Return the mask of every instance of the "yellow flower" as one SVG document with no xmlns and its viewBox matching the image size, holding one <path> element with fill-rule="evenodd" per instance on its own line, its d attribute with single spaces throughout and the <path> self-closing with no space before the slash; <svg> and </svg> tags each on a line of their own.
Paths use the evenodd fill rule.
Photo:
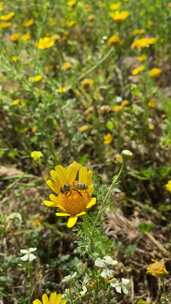
<svg viewBox="0 0 171 304">
<path fill-rule="evenodd" d="M 31 38 L 31 36 L 29 32 L 26 33 L 21 36 L 21 40 L 25 42 L 30 40 Z"/>
<path fill-rule="evenodd" d="M 132 33 L 134 35 L 140 35 L 145 33 L 144 29 L 134 29 Z"/>
<path fill-rule="evenodd" d="M 56 89 L 57 93 L 62 94 L 64 94 L 70 89 L 66 86 L 60 86 L 60 87 Z"/>
<path fill-rule="evenodd" d="M 31 19 L 28 19 L 23 22 L 23 26 L 26 27 L 31 27 L 32 26 L 34 22 L 33 18 L 29 18 Z"/>
<path fill-rule="evenodd" d="M 55 170 L 51 170 L 50 173 L 52 179 L 47 180 L 47 184 L 49 187 L 56 195 L 50 193 L 49 200 L 45 200 L 44 204 L 49 207 L 57 207 L 62 211 L 55 214 L 58 216 L 68 216 L 69 218 L 67 223 L 67 227 L 71 228 L 75 225 L 77 221 L 79 216 L 85 215 L 87 210 L 96 204 L 96 198 L 92 198 L 93 187 L 92 180 L 92 171 L 85 167 L 74 161 L 68 167 L 64 167 L 60 165 L 56 166 Z"/>
<path fill-rule="evenodd" d="M 29 77 L 29 81 L 34 82 L 32 83 L 40 82 L 42 79 L 43 78 L 42 75 L 36 75 L 32 77 Z"/>
<path fill-rule="evenodd" d="M 3 21 L 8 21 L 12 19 L 15 15 L 15 13 L 13 12 L 11 12 L 5 15 L 0 16 L 0 20 Z"/>
<path fill-rule="evenodd" d="M 70 70 L 72 67 L 71 63 L 67 62 L 65 62 L 62 66 L 62 70 L 65 71 Z"/>
<path fill-rule="evenodd" d="M 108 133 L 104 135 L 104 144 L 108 145 L 109 144 L 112 142 L 113 138 L 111 133 Z"/>
<path fill-rule="evenodd" d="M 77 22 L 74 20 L 68 20 L 67 23 L 68 28 L 74 28 L 72 27 L 76 26 Z"/>
<path fill-rule="evenodd" d="M 13 100 L 11 104 L 12 106 L 16 106 L 16 107 L 24 105 L 24 100 L 20 99 L 16 99 L 14 100 Z"/>
<path fill-rule="evenodd" d="M 118 11 L 114 13 L 111 13 L 110 15 L 114 21 L 119 22 L 121 22 L 127 19 L 129 15 L 129 12 L 127 11 L 119 11 L 121 12 Z"/>
<path fill-rule="evenodd" d="M 147 55 L 143 54 L 144 55 L 137 56 L 136 59 L 140 62 L 142 62 L 146 60 L 147 59 Z"/>
<path fill-rule="evenodd" d="M 42 152 L 40 151 L 32 151 L 31 154 L 31 158 L 35 161 L 39 161 L 43 156 Z"/>
<path fill-rule="evenodd" d="M 19 41 L 20 37 L 20 33 L 12 33 L 14 34 L 10 35 L 9 39 L 13 42 L 15 42 Z"/>
<path fill-rule="evenodd" d="M 110 6 L 110 10 L 113 11 L 120 9 L 121 5 L 121 3 L 119 2 L 115 2 L 117 3 L 111 3 Z"/>
<path fill-rule="evenodd" d="M 171 180 L 169 180 L 167 184 L 166 183 L 165 187 L 168 192 L 171 192 Z"/>
<path fill-rule="evenodd" d="M 89 15 L 88 18 L 88 20 L 90 23 L 94 21 L 95 17 L 95 15 Z"/>
<path fill-rule="evenodd" d="M 133 69 L 131 72 L 132 75 L 134 76 L 138 75 L 144 71 L 145 67 L 144 65 L 142 65 L 138 66 L 138 67 Z"/>
<path fill-rule="evenodd" d="M 87 124 L 88 125 L 84 124 L 86 125 L 81 125 L 83 126 L 79 127 L 79 130 L 78 128 L 79 132 L 83 133 L 84 132 L 88 131 L 91 127 L 91 126 Z"/>
<path fill-rule="evenodd" d="M 159 261 L 157 261 L 152 263 L 148 265 L 147 269 L 147 273 L 152 275 L 153 276 L 158 277 L 168 274 L 167 270 L 166 269 L 165 264 L 163 260 Z"/>
<path fill-rule="evenodd" d="M 156 43 L 157 39 L 158 38 L 152 37 L 146 37 L 144 38 L 138 39 L 134 40 L 134 41 L 131 46 L 131 48 L 135 48 L 139 49 L 148 47 Z"/>
<path fill-rule="evenodd" d="M 151 68 L 153 69 L 149 70 L 149 76 L 153 78 L 158 78 L 159 77 L 161 73 L 161 69 L 159 68 Z"/>
<path fill-rule="evenodd" d="M 127 100 L 123 100 L 121 104 L 123 108 L 124 107 L 125 107 L 129 105 L 129 101 Z"/>
<path fill-rule="evenodd" d="M 90 79 L 85 79 L 81 81 L 81 85 L 83 88 L 83 89 L 87 90 L 91 88 L 93 86 L 94 82 L 94 80 Z"/>
<path fill-rule="evenodd" d="M 154 99 L 150 99 L 148 103 L 149 108 L 156 108 L 157 107 L 157 103 L 156 99 L 152 98 Z"/>
<path fill-rule="evenodd" d="M 5 29 L 11 27 L 11 23 L 9 22 L 0 22 L 0 29 Z"/>
<path fill-rule="evenodd" d="M 112 107 L 112 111 L 116 113 L 121 112 L 123 109 L 122 103 L 121 105 L 113 105 Z"/>
<path fill-rule="evenodd" d="M 112 35 L 108 40 L 107 43 L 109 46 L 113 46 L 119 44 L 121 41 L 120 37 L 118 36 L 120 35 L 114 34 L 116 35 Z"/>
<path fill-rule="evenodd" d="M 76 5 L 77 1 L 78 0 L 68 0 L 67 3 L 68 6 L 72 8 Z"/>
<path fill-rule="evenodd" d="M 115 155 L 115 162 L 118 163 L 123 163 L 123 156 L 122 155 L 118 153 L 118 154 Z"/>
<path fill-rule="evenodd" d="M 47 295 L 48 294 L 43 294 L 42 297 L 42 301 L 41 301 L 38 299 L 35 300 L 31 303 L 34 304 L 66 304 L 66 300 L 63 298 L 62 294 L 58 294 L 55 292 L 54 292 L 50 294 L 49 299 Z"/>
<path fill-rule="evenodd" d="M 53 47 L 55 43 L 55 38 L 53 37 L 43 37 L 42 39 L 41 37 L 37 43 L 37 48 L 40 49 L 45 49 Z"/>
<path fill-rule="evenodd" d="M 15 62 L 19 61 L 20 57 L 19 59 L 19 56 L 12 56 L 11 59 L 12 62 L 17 63 Z"/>
</svg>

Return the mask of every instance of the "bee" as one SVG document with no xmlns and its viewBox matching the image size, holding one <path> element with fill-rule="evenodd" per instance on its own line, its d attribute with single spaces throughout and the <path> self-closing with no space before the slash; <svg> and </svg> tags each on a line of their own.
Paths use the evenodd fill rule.
<svg viewBox="0 0 171 304">
<path fill-rule="evenodd" d="M 79 183 L 75 185 L 74 188 L 76 190 L 87 190 L 87 185 L 83 183 Z"/>
<path fill-rule="evenodd" d="M 61 193 L 65 193 L 71 191 L 71 185 L 67 184 L 64 184 L 64 186 L 60 188 Z"/>
<path fill-rule="evenodd" d="M 81 190 L 85 190 L 87 189 L 87 185 L 83 183 L 78 183 L 74 185 L 64 184 L 62 188 L 61 186 L 60 192 L 64 194 L 64 193 L 71 192 L 71 190 L 77 191 L 80 195 L 81 197 L 82 195 L 80 191 Z"/>
</svg>

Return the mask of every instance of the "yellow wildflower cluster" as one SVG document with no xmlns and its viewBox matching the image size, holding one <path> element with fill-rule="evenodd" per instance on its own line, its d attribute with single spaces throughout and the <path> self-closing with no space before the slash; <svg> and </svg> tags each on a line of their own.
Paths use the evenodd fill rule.
<svg viewBox="0 0 171 304">
<path fill-rule="evenodd" d="M 131 46 L 131 48 L 139 49 L 143 48 L 147 48 L 156 43 L 157 42 L 157 38 L 153 37 L 144 37 L 146 38 L 142 38 L 134 40 L 134 41 Z"/>
</svg>

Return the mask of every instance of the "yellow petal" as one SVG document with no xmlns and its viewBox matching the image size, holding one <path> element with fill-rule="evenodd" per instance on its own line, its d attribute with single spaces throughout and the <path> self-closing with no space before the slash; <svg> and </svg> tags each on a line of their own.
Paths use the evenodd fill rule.
<svg viewBox="0 0 171 304">
<path fill-rule="evenodd" d="M 50 174 L 52 178 L 55 183 L 56 188 L 58 188 L 58 192 L 59 192 L 62 184 L 60 180 L 59 181 L 59 177 L 55 170 L 51 170 L 50 173 Z"/>
<path fill-rule="evenodd" d="M 92 198 L 89 203 L 88 203 L 86 208 L 88 209 L 95 205 L 96 203 L 96 198 Z"/>
<path fill-rule="evenodd" d="M 59 294 L 58 296 L 56 292 L 54 292 L 50 294 L 49 300 L 49 304 L 56 304 L 60 303 L 60 299 L 62 298 L 62 295 Z"/>
<path fill-rule="evenodd" d="M 43 303 L 39 300 L 37 299 L 33 301 L 32 304 L 41 304 Z"/>
<path fill-rule="evenodd" d="M 56 175 L 57 178 L 60 183 L 61 187 L 63 187 L 63 185 L 67 183 L 66 174 L 66 168 L 62 167 L 64 166 L 59 165 L 55 167 Z"/>
<path fill-rule="evenodd" d="M 76 177 L 81 165 L 78 163 L 74 161 L 69 167 L 68 165 L 67 172 L 67 180 L 69 184 L 72 184 L 76 178 Z"/>
<path fill-rule="evenodd" d="M 51 201 L 45 200 L 44 199 L 43 204 L 46 205 L 48 207 L 56 207 L 56 203 Z"/>
<path fill-rule="evenodd" d="M 60 194 L 57 196 L 53 195 L 55 194 L 50 194 L 49 197 L 50 201 L 54 202 L 56 207 L 58 207 L 62 210 L 65 211 L 65 210 L 61 204 L 62 199 L 60 199 Z"/>
<path fill-rule="evenodd" d="M 76 223 L 78 218 L 77 216 L 72 216 L 68 219 L 67 226 L 68 228 L 72 228 Z"/>
<path fill-rule="evenodd" d="M 81 211 L 78 215 L 77 213 L 77 217 L 80 216 L 82 216 L 86 214 L 86 212 L 84 210 L 82 213 Z"/>
<path fill-rule="evenodd" d="M 67 302 L 66 298 L 65 300 L 64 298 L 63 301 L 62 299 L 60 303 L 59 301 L 59 304 L 66 304 Z"/>
<path fill-rule="evenodd" d="M 47 294 L 43 294 L 42 299 L 43 304 L 49 304 L 49 302 Z"/>
<path fill-rule="evenodd" d="M 94 189 L 94 187 L 92 183 L 89 187 L 88 185 L 88 191 L 91 195 Z"/>
<path fill-rule="evenodd" d="M 81 167 L 79 173 L 79 183 L 83 183 L 87 185 L 88 177 L 88 171 L 86 167 Z"/>
<path fill-rule="evenodd" d="M 48 186 L 53 192 L 58 193 L 59 190 L 58 187 L 56 187 L 55 183 L 50 180 L 47 180 L 46 182 Z"/>
<path fill-rule="evenodd" d="M 64 217 L 62 216 L 66 217 L 64 216 L 70 216 L 70 214 L 66 213 L 58 212 L 57 211 L 56 216 L 59 216 Z"/>
</svg>

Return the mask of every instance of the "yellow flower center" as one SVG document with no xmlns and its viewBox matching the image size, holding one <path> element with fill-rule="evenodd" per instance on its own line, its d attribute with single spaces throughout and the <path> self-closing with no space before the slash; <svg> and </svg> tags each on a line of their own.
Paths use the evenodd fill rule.
<svg viewBox="0 0 171 304">
<path fill-rule="evenodd" d="M 76 215 L 86 210 L 86 207 L 91 198 L 90 195 L 87 190 L 77 190 L 73 189 L 69 191 L 61 194 L 61 205 L 65 210 L 68 213 L 72 215 Z"/>
</svg>

